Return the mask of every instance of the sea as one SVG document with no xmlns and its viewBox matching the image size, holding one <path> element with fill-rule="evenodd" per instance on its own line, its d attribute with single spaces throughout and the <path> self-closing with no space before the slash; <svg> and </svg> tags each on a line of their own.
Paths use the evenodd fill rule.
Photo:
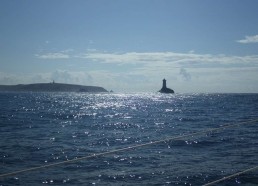
<svg viewBox="0 0 258 186">
<path fill-rule="evenodd" d="M 172 94 L 150 93 L 103 93 L 99 94 L 79 93 L 64 93 L 0 92 L 0 186 L 21 185 L 27 186 L 48 185 L 67 185 L 71 186 L 86 185 L 109 185 L 113 186 L 130 185 L 154 185 L 199 186 L 242 172 L 242 173 L 219 182 L 212 185 L 232 186 L 237 185 L 251 186 L 258 185 L 258 169 L 243 172 L 258 165 L 258 94 Z"/>
</svg>

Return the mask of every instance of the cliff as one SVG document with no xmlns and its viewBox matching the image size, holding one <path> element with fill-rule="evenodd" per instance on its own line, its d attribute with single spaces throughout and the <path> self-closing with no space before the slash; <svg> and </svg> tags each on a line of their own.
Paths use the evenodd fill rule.
<svg viewBox="0 0 258 186">
<path fill-rule="evenodd" d="M 10 85 L 0 85 L 0 91 L 14 91 L 33 92 L 89 92 L 93 93 L 104 92 L 108 92 L 108 91 L 101 87 L 95 86 L 87 86 L 70 84 L 54 83 L 38 83 L 36 84 L 28 84 Z"/>
</svg>

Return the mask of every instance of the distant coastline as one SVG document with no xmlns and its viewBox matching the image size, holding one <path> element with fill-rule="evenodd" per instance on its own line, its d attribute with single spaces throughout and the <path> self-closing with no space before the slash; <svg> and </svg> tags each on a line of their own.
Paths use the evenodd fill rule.
<svg viewBox="0 0 258 186">
<path fill-rule="evenodd" d="M 54 83 L 44 83 L 28 84 L 8 85 L 0 85 L 0 91 L 4 91 L 23 92 L 87 92 L 91 93 L 108 92 L 107 90 L 102 87 L 94 86 L 89 86 L 70 84 L 56 83 L 52 82 Z"/>
</svg>

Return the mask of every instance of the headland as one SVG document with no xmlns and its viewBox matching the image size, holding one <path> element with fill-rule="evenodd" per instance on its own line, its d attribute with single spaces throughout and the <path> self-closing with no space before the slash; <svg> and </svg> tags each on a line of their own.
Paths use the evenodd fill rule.
<svg viewBox="0 0 258 186">
<path fill-rule="evenodd" d="M 8 85 L 0 85 L 0 91 L 4 91 L 23 92 L 87 92 L 91 93 L 108 92 L 107 90 L 102 87 L 94 86 L 89 86 L 70 84 L 56 83 L 52 82 L 54 83 L 42 83 L 28 84 Z"/>
</svg>

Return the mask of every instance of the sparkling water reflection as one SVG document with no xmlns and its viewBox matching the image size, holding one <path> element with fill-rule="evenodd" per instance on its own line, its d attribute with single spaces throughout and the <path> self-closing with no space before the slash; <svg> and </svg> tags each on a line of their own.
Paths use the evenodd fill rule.
<svg viewBox="0 0 258 186">
<path fill-rule="evenodd" d="M 31 167 L 69 160 L 97 153 L 130 146 L 216 127 L 227 124 L 258 118 L 258 94 L 179 94 L 167 95 L 155 93 L 151 94 L 144 93 L 134 94 L 118 94 L 34 93 L 0 93 L 0 125 L 1 133 L 0 150 L 1 166 L 0 170 L 1 174 Z M 244 125 L 238 127 L 179 140 L 155 144 L 141 148 L 86 160 L 47 169 L 15 175 L 0 180 L 0 185 L 87 185 L 91 184 L 98 185 L 200 185 L 253 166 L 258 159 L 257 138 L 257 125 Z M 223 185 L 254 185 L 258 184 L 256 173 L 249 173 L 219 184 Z"/>
</svg>

